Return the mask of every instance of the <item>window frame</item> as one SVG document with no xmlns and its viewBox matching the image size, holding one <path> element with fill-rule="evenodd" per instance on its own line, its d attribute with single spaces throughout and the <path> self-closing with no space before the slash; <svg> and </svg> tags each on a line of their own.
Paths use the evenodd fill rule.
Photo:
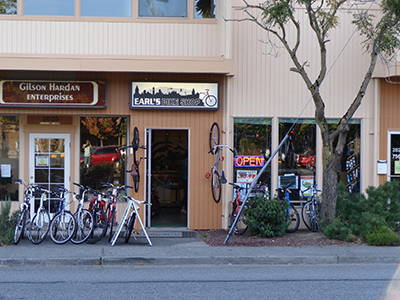
<svg viewBox="0 0 400 300">
<path fill-rule="evenodd" d="M 24 15 L 24 0 L 17 0 L 17 13 L 11 15 L 1 14 L 0 19 L 11 19 L 36 20 L 59 21 L 73 21 L 116 22 L 114 21 L 123 22 L 164 23 L 183 23 L 216 24 L 218 23 L 218 0 L 215 0 L 215 7 L 214 18 L 196 18 L 194 8 L 195 4 L 195 0 L 187 0 L 187 17 L 139 17 L 139 0 L 131 0 L 131 17 L 113 17 L 91 16 L 81 16 L 81 0 L 74 0 L 74 15 L 72 16 L 37 15 Z"/>
</svg>

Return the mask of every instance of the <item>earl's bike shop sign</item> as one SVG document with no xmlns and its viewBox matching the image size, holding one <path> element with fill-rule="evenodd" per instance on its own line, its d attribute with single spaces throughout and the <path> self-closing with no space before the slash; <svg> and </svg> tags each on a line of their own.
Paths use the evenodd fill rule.
<svg viewBox="0 0 400 300">
<path fill-rule="evenodd" d="M 30 107 L 35 106 L 39 107 L 82 108 L 105 108 L 105 83 L 94 81 L 58 81 L 46 80 L 42 81 L 36 80 L 2 80 L 0 83 L 0 106 L 13 106 Z"/>
<path fill-rule="evenodd" d="M 218 91 L 218 83 L 193 83 L 171 82 L 132 82 L 132 94 L 130 106 L 131 109 L 165 109 L 188 110 L 217 110 L 219 106 Z"/>
</svg>

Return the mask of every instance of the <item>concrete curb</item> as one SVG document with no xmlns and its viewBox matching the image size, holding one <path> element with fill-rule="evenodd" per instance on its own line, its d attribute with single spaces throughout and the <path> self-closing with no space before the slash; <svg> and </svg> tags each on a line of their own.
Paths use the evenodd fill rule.
<svg viewBox="0 0 400 300">
<path fill-rule="evenodd" d="M 218 265 L 253 265 L 296 264 L 349 264 L 353 263 L 360 264 L 391 263 L 400 263 L 400 257 L 353 256 L 333 256 L 318 256 L 314 257 L 304 256 L 279 256 L 257 257 L 234 257 L 230 256 L 208 257 L 152 257 L 115 257 L 103 256 L 91 258 L 82 258 L 78 259 L 72 258 L 52 258 L 44 259 L 28 258 L 18 259 L 14 258 L 6 259 L 0 259 L 0 266 L 36 265 L 127 265 Z"/>
</svg>

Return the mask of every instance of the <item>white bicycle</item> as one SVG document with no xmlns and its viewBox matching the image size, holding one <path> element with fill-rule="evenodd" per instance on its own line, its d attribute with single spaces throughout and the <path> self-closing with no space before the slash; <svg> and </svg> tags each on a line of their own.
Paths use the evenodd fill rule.
<svg viewBox="0 0 400 300">
<path fill-rule="evenodd" d="M 148 203 L 145 201 L 140 201 L 133 198 L 129 196 L 124 196 L 128 203 L 123 215 L 122 219 L 118 226 L 116 231 L 113 236 L 111 240 L 111 245 L 114 246 L 124 227 L 124 239 L 125 243 L 128 243 L 133 231 L 135 226 L 136 220 L 138 220 L 141 228 L 150 246 L 152 246 L 152 243 L 148 235 L 139 213 L 139 205 Z M 135 235 L 132 236 L 136 239 Z"/>
</svg>

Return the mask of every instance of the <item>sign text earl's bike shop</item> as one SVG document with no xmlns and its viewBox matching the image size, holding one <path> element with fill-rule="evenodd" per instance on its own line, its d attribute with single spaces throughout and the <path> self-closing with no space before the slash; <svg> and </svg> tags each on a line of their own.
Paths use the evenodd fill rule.
<svg viewBox="0 0 400 300">
<path fill-rule="evenodd" d="M 58 81 L 20 80 L 4 80 L 0 82 L 0 106 L 18 106 L 27 107 L 31 106 L 50 107 L 75 107 L 100 108 L 105 107 L 105 84 L 101 82 L 89 81 Z"/>
<path fill-rule="evenodd" d="M 172 82 L 132 82 L 132 94 L 130 107 L 133 109 L 178 109 L 189 110 L 217 110 L 219 106 L 218 89 L 218 83 L 194 83 Z"/>
</svg>

